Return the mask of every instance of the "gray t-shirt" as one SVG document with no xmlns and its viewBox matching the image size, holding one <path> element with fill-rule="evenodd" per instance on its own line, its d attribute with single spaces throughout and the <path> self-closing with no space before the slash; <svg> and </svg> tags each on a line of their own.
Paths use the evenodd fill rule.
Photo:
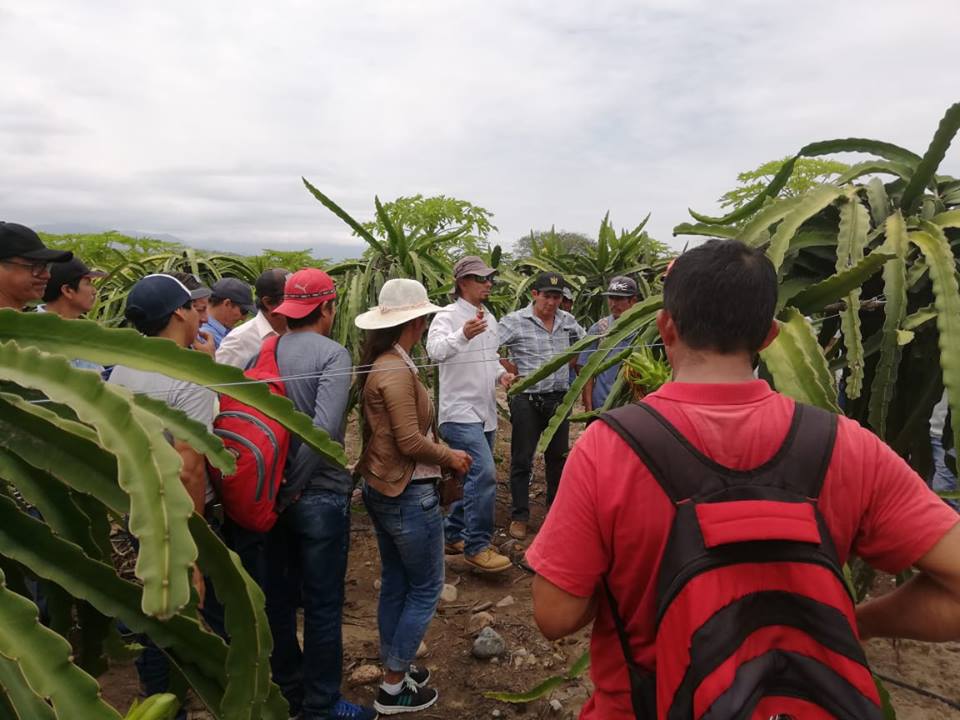
<svg viewBox="0 0 960 720">
<path fill-rule="evenodd" d="M 125 387 L 136 394 L 143 394 L 165 402 L 171 407 L 183 412 L 192 419 L 203 424 L 208 430 L 212 429 L 214 416 L 216 395 L 213 391 L 189 382 L 172 378 L 159 373 L 140 370 L 118 365 L 112 369 L 108 382 Z M 208 477 L 206 485 L 206 502 L 211 501 L 215 495 Z"/>
<path fill-rule="evenodd" d="M 278 364 L 281 376 L 289 379 L 285 381 L 286 394 L 298 410 L 312 417 L 314 425 L 326 431 L 335 442 L 344 443 L 345 417 L 352 378 L 352 362 L 348 351 L 333 340 L 314 332 L 290 332 L 278 340 Z M 281 498 L 294 496 L 307 486 L 345 494 L 352 492 L 353 482 L 348 472 L 331 464 L 305 444 L 296 436 L 292 435 L 286 470 L 286 482 L 281 491 Z"/>
</svg>

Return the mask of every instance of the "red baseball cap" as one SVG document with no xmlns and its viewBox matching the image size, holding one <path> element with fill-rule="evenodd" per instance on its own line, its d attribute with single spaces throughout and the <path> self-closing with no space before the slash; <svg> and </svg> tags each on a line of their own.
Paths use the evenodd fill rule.
<svg viewBox="0 0 960 720">
<path fill-rule="evenodd" d="M 321 270 L 313 268 L 307 268 L 295 272 L 287 278 L 284 288 L 284 300 L 273 312 L 291 318 L 298 319 L 306 316 L 322 303 L 336 298 L 336 292 L 333 280 L 328 274 Z"/>
</svg>

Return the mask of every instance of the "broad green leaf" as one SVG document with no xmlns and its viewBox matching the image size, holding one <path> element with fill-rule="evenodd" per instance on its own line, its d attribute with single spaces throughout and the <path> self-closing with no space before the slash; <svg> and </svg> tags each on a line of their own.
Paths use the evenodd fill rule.
<svg viewBox="0 0 960 720">
<path fill-rule="evenodd" d="M 955 261 L 949 242 L 940 227 L 930 222 L 921 221 L 921 232 L 910 233 L 910 240 L 920 248 L 929 266 L 933 285 L 939 335 L 940 360 L 943 378 L 943 385 L 947 392 L 952 417 L 960 418 L 960 298 Z M 954 447 L 960 447 L 960 422 L 953 422 Z"/>
<path fill-rule="evenodd" d="M 185 524 L 193 509 L 192 501 L 180 480 L 180 456 L 166 441 L 160 423 L 145 413 L 136 415 L 127 390 L 103 383 L 97 374 L 73 368 L 63 356 L 44 353 L 32 347 L 20 348 L 16 342 L 0 343 L 0 377 L 41 391 L 53 400 L 70 405 L 81 419 L 96 428 L 102 446 L 116 457 L 118 485 L 130 496 L 130 529 L 141 543 L 135 572 L 143 582 L 143 612 L 163 618 L 170 617 L 188 602 L 190 595 L 189 570 L 196 558 L 197 551 Z"/>
<path fill-rule="evenodd" d="M 348 225 L 353 231 L 370 245 L 374 249 L 383 254 L 388 254 L 387 249 L 370 233 L 359 223 L 331 199 L 321 192 L 302 176 L 302 182 L 310 193 L 328 209 L 336 215 Z"/>
<path fill-rule="evenodd" d="M 826 207 L 839 197 L 843 192 L 835 186 L 821 185 L 814 188 L 804 195 L 788 214 L 782 220 L 772 238 L 766 253 L 778 271 L 790 247 L 791 242 L 801 225 Z"/>
<path fill-rule="evenodd" d="M 931 222 L 943 228 L 960 228 L 960 210 L 951 210 L 938 214 L 932 218 Z"/>
<path fill-rule="evenodd" d="M 778 335 L 774 342 L 761 352 L 761 358 L 772 376 L 776 389 L 800 402 L 820 407 L 838 413 L 837 390 L 825 358 L 812 328 L 801 313 L 795 308 L 788 308 L 782 312 Z"/>
<path fill-rule="evenodd" d="M 681 223 L 673 228 L 673 235 L 693 235 L 724 238 L 732 238 L 736 236 L 737 232 L 737 228 L 726 225 L 715 225 L 699 223 L 694 224 L 688 223 Z"/>
<path fill-rule="evenodd" d="M 781 221 L 801 203 L 802 197 L 795 197 L 779 198 L 769 203 L 755 213 L 739 231 L 735 237 L 746 244 L 753 246 L 759 246 L 768 239 L 768 230 L 770 226 Z"/>
<path fill-rule="evenodd" d="M 39 697 L 49 699 L 57 716 L 65 718 L 82 718 L 86 720 L 120 720 L 119 714 L 100 699 L 100 691 L 96 680 L 75 666 L 71 661 L 72 649 L 68 642 L 58 634 L 40 625 L 36 605 L 6 588 L 5 578 L 0 571 L 0 655 L 13 661 L 29 685 Z"/>
<path fill-rule="evenodd" d="M 251 382 L 238 368 L 215 363 L 207 354 L 179 347 L 173 341 L 161 338 L 147 338 L 130 329 L 108 329 L 88 320 L 65 320 L 52 313 L 22 313 L 6 309 L 0 311 L 0 341 L 15 339 L 21 347 L 34 347 L 40 350 L 73 358 L 81 358 L 105 365 L 119 364 L 144 371 L 155 372 L 210 388 L 258 409 L 301 437 L 312 448 L 336 465 L 345 466 L 347 461 L 342 447 L 314 425 L 308 416 L 296 411 L 289 399 L 271 393 L 264 383 Z"/>
<path fill-rule="evenodd" d="M 927 151 L 916 168 L 902 194 L 901 203 L 904 212 L 912 213 L 925 188 L 935 177 L 936 172 L 944 158 L 949 147 L 960 126 L 960 102 L 949 107 L 942 119 Z"/>
<path fill-rule="evenodd" d="M 806 287 L 791 298 L 785 303 L 796 307 L 803 315 L 810 315 L 843 298 L 860 286 L 896 255 L 878 250 L 864 258 L 857 264 L 833 275 L 826 279 L 813 284 L 800 280 Z M 791 280 L 785 280 L 782 287 Z"/>
<path fill-rule="evenodd" d="M 933 306 L 926 306 L 905 317 L 901 326 L 903 330 L 915 330 L 921 326 L 937 317 L 937 312 Z"/>
<path fill-rule="evenodd" d="M 0 655 L 0 688 L 6 695 L 11 704 L 17 720 L 58 720 L 52 707 L 35 693 L 28 683 L 16 662 Z"/>
<path fill-rule="evenodd" d="M 844 152 L 851 152 L 872 154 L 891 161 L 914 167 L 920 162 L 921 158 L 911 151 L 891 143 L 862 138 L 845 138 L 811 143 L 805 146 L 800 150 L 799 155 L 806 157 L 811 157 Z"/>
<path fill-rule="evenodd" d="M 891 212 L 890 202 L 883 182 L 878 178 L 873 178 L 865 185 L 865 191 L 873 222 L 876 227 L 881 227 Z"/>
<path fill-rule="evenodd" d="M 901 355 L 900 347 L 907 343 L 901 342 L 900 329 L 905 316 L 907 304 L 906 273 L 907 233 L 902 214 L 898 211 L 886 220 L 886 241 L 882 249 L 891 252 L 894 258 L 886 263 L 883 271 L 885 303 L 882 336 L 881 354 L 871 386 L 868 421 L 880 437 L 885 439 L 887 434 L 887 418 L 890 404 L 894 396 Z M 878 251 L 867 257 L 875 255 Z"/>
<path fill-rule="evenodd" d="M 844 185 L 865 175 L 881 173 L 895 175 L 905 180 L 909 179 L 913 172 L 913 168 L 907 164 L 884 160 L 870 160 L 852 166 L 832 181 L 838 185 Z"/>
<path fill-rule="evenodd" d="M 174 720 L 175 716 L 180 705 L 178 698 L 173 693 L 164 693 L 150 696 L 141 702 L 136 699 L 123 720 Z"/>
<path fill-rule="evenodd" d="M 869 227 L 869 214 L 860 201 L 857 194 L 853 192 L 848 195 L 848 201 L 843 203 L 840 208 L 840 220 L 838 236 L 836 270 L 841 272 L 853 266 L 857 266 L 863 259 L 864 248 Z M 864 354 L 859 313 L 860 309 L 860 289 L 859 285 L 846 294 L 846 308 L 841 311 L 841 325 L 849 372 L 846 388 L 848 398 L 855 399 L 861 395 L 864 373 Z"/>
</svg>

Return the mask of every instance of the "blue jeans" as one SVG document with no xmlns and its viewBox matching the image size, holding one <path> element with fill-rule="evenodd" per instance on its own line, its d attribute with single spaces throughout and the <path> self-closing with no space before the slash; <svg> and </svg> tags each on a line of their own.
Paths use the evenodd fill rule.
<svg viewBox="0 0 960 720">
<path fill-rule="evenodd" d="M 365 503 L 375 527 L 381 560 L 381 586 L 378 613 L 381 661 L 389 671 L 407 672 L 436 610 L 444 580 L 443 522 L 439 506 L 439 496 L 434 484 L 410 484 L 398 497 L 387 497 L 364 483 L 363 494 Z"/>
<path fill-rule="evenodd" d="M 267 537 L 265 579 L 266 610 L 275 643 L 271 659 L 272 676 L 290 705 L 291 713 L 302 712 L 303 720 L 326 718 L 339 698 L 342 675 L 342 613 L 350 531 L 349 495 L 307 488 L 299 500 L 285 509 Z M 296 612 L 301 602 L 304 610 L 303 649 L 298 642 Z"/>
<path fill-rule="evenodd" d="M 440 425 L 440 434 L 450 447 L 468 452 L 473 460 L 470 469 L 464 480 L 463 498 L 451 504 L 445 522 L 445 534 L 447 542 L 465 541 L 465 554 L 474 556 L 490 545 L 494 526 L 496 487 L 496 472 L 493 454 L 495 431 L 484 432 L 482 423 L 459 423 L 447 422 Z"/>
<path fill-rule="evenodd" d="M 940 437 L 931 437 L 931 446 L 933 459 L 932 490 L 940 492 L 956 491 L 958 487 L 957 478 L 950 470 L 946 463 L 947 454 Z M 945 501 L 957 510 L 959 504 L 954 500 Z M 957 451 L 951 448 L 950 455 L 955 456 Z"/>
</svg>

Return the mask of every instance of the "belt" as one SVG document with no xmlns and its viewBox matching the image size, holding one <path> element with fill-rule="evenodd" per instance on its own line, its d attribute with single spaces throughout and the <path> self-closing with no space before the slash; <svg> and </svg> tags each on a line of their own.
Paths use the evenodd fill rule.
<svg viewBox="0 0 960 720">
<path fill-rule="evenodd" d="M 437 477 L 432 477 L 428 478 L 420 478 L 411 480 L 410 484 L 416 485 L 431 484 L 435 484 L 440 481 L 441 478 Z"/>
</svg>

